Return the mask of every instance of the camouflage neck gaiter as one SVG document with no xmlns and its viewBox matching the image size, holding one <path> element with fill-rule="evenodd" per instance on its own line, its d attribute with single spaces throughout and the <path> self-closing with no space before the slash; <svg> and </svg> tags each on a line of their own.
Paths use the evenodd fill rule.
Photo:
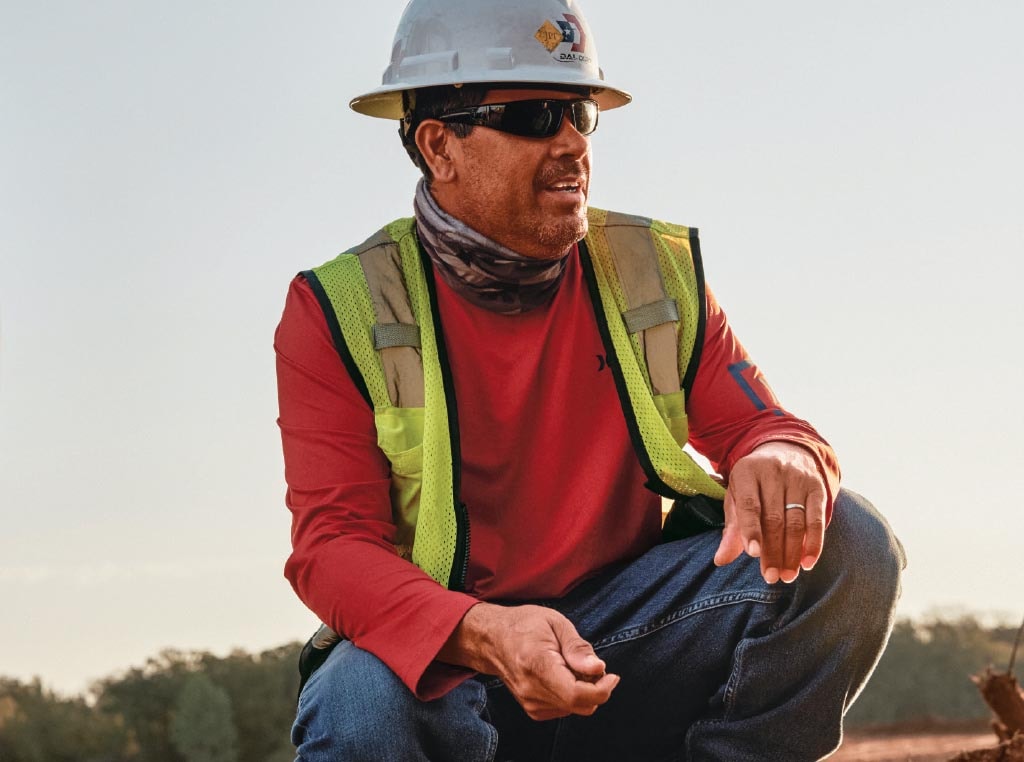
<svg viewBox="0 0 1024 762">
<path fill-rule="evenodd" d="M 565 270 L 569 252 L 555 260 L 543 260 L 523 256 L 484 236 L 442 210 L 421 179 L 417 187 L 414 204 L 419 239 L 434 266 L 446 284 L 473 304 L 493 312 L 510 315 L 521 314 L 548 303 L 557 289 Z"/>
</svg>

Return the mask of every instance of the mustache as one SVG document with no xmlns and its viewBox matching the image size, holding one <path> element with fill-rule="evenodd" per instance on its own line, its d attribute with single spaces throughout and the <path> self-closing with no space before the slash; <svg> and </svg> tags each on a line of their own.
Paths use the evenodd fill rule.
<svg viewBox="0 0 1024 762">
<path fill-rule="evenodd" d="M 584 163 L 577 159 L 568 159 L 550 164 L 541 169 L 537 176 L 538 185 L 545 186 L 561 181 L 570 180 L 586 183 L 589 178 L 589 173 Z"/>
</svg>

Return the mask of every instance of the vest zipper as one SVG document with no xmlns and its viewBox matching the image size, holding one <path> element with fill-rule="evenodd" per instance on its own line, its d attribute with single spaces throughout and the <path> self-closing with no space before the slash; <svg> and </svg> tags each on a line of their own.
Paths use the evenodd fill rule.
<svg viewBox="0 0 1024 762">
<path fill-rule="evenodd" d="M 468 513 L 468 508 L 464 502 L 456 501 L 456 512 L 457 526 L 461 528 L 457 536 L 457 542 L 451 577 L 448 589 L 458 591 L 464 590 L 466 576 L 468 572 L 469 550 L 471 535 L 471 528 Z"/>
</svg>

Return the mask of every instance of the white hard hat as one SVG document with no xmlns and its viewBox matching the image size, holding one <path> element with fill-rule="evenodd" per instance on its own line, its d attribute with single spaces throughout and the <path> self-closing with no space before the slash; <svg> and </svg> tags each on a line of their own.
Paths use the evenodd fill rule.
<svg viewBox="0 0 1024 762">
<path fill-rule="evenodd" d="M 403 119 L 403 92 L 425 87 L 479 83 L 514 83 L 564 85 L 588 88 L 603 111 L 627 104 L 632 98 L 627 92 L 607 86 L 601 70 L 593 37 L 576 0 L 410 0 L 402 16 L 393 42 L 391 62 L 384 73 L 381 87 L 353 99 L 349 106 L 359 113 L 382 118 Z"/>
</svg>

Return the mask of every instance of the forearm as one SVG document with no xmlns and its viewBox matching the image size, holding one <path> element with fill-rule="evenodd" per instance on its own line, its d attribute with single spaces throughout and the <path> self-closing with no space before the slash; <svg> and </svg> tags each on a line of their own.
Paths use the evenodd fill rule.
<svg viewBox="0 0 1024 762">
<path fill-rule="evenodd" d="M 707 457 L 718 471 L 728 477 L 737 462 L 765 443 L 779 441 L 799 445 L 810 453 L 826 486 L 829 510 L 839 485 L 840 471 L 835 453 L 822 436 L 807 422 L 793 415 L 782 407 L 763 375 L 747 354 L 731 329 L 723 312 L 709 291 L 708 296 L 708 322 L 700 365 L 687 401 L 687 410 L 690 426 L 690 440 L 696 449 Z"/>
</svg>

